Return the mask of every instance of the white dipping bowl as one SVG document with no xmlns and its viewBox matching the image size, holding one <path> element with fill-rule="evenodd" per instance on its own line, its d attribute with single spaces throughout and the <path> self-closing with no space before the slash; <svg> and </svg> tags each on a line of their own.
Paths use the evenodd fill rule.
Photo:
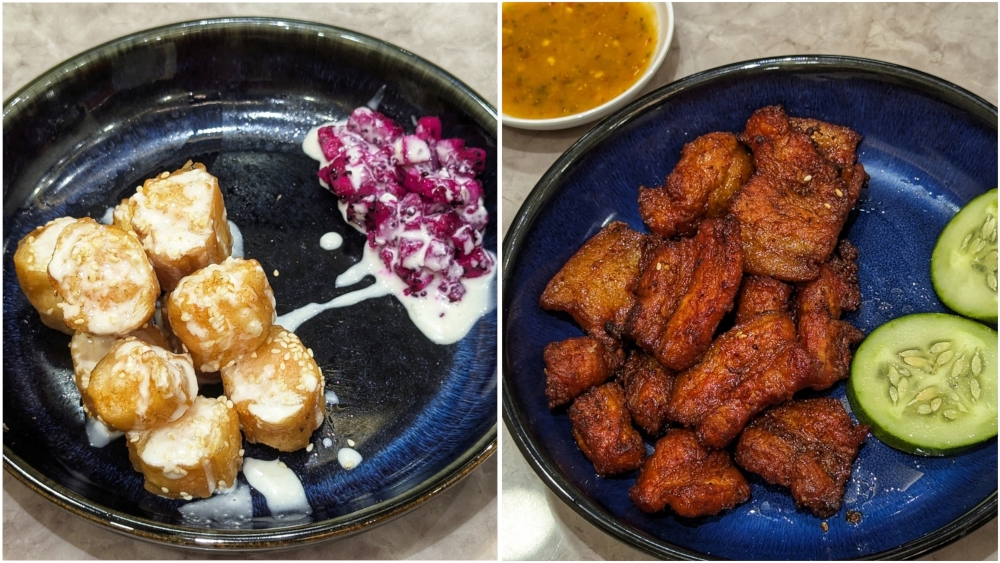
<svg viewBox="0 0 1000 563">
<path fill-rule="evenodd" d="M 658 42 L 655 54 L 647 69 L 634 84 L 615 98 L 597 107 L 575 114 L 555 118 L 537 119 L 529 119 L 512 117 L 502 113 L 501 120 L 504 125 L 529 130 L 556 130 L 569 128 L 592 122 L 607 116 L 620 108 L 637 96 L 657 71 L 664 61 L 671 42 L 674 28 L 674 16 L 671 2 L 653 2 L 653 6 L 657 16 Z"/>
</svg>

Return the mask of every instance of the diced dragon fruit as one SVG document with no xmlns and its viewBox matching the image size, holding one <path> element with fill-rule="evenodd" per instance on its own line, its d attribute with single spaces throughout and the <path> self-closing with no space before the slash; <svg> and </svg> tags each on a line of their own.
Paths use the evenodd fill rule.
<svg viewBox="0 0 1000 563">
<path fill-rule="evenodd" d="M 491 271 L 494 264 L 492 257 L 481 248 L 483 247 L 477 247 L 470 254 L 456 258 L 456 262 L 462 266 L 465 270 L 465 277 L 470 278 L 475 278 L 483 275 Z"/>
<path fill-rule="evenodd" d="M 431 158 L 431 151 L 427 142 L 418 136 L 414 135 L 406 135 L 393 142 L 393 162 L 400 166 L 404 166 L 423 163 L 430 162 Z"/>
<path fill-rule="evenodd" d="M 318 138 L 321 149 L 324 155 L 327 160 L 333 160 L 340 152 L 343 148 L 343 144 L 336 134 L 333 127 L 323 127 L 318 130 Z"/>
<path fill-rule="evenodd" d="M 347 121 L 347 129 L 360 135 L 367 141 L 379 147 L 390 145 L 398 138 L 403 135 L 403 129 L 387 117 L 366 107 L 359 107 L 352 112 Z"/>
<path fill-rule="evenodd" d="M 433 116 L 429 116 L 427 117 L 422 117 L 418 120 L 416 128 L 416 135 L 422 139 L 427 140 L 432 140 L 436 141 L 441 138 L 442 130 L 440 119 Z"/>
</svg>

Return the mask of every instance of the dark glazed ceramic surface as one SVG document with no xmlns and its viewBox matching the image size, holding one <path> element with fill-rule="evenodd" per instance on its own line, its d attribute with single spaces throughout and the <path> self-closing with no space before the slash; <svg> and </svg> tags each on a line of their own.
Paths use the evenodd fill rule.
<svg viewBox="0 0 1000 563">
<path fill-rule="evenodd" d="M 929 277 L 929 260 L 938 232 L 963 203 L 997 184 L 997 108 L 966 91 L 925 74 L 880 62 L 838 57 L 791 57 L 739 63 L 688 77 L 652 93 L 602 122 L 563 155 L 541 179 L 522 207 L 504 241 L 503 295 L 503 399 L 505 420 L 522 452 L 549 487 L 576 511 L 616 537 L 654 555 L 672 558 L 792 559 L 911 558 L 959 538 L 997 515 L 997 440 L 948 458 L 916 457 L 892 450 L 870 436 L 859 453 L 840 513 L 826 520 L 829 530 L 823 531 L 820 519 L 796 507 L 787 492 L 750 475 L 752 500 L 715 517 L 681 519 L 668 511 L 646 516 L 630 502 L 627 492 L 637 473 L 601 479 L 574 443 L 565 409 L 546 409 L 542 355 L 544 344 L 582 334 L 569 317 L 540 310 L 537 300 L 549 279 L 589 237 L 613 219 L 646 231 L 638 213 L 637 187 L 660 185 L 677 161 L 683 144 L 709 131 L 740 131 L 755 108 L 782 103 L 790 115 L 816 118 L 849 126 L 863 135 L 858 157 L 872 177 L 842 233 L 860 248 L 860 278 L 863 302 L 847 319 L 867 334 L 881 323 L 908 313 L 946 310 L 934 294 Z M 843 382 L 824 394 L 845 400 Z M 862 520 L 854 525 L 845 520 L 846 511 L 859 511 Z"/>
<path fill-rule="evenodd" d="M 340 404 L 329 408 L 326 423 L 313 435 L 314 451 L 283 454 L 264 446 L 246 445 L 246 456 L 267 460 L 279 457 L 300 477 L 314 514 L 298 521 L 271 519 L 263 498 L 254 490 L 255 520 L 233 529 L 209 529 L 183 522 L 176 508 L 183 504 L 144 492 L 142 476 L 130 466 L 123 438 L 102 449 L 89 447 L 68 351 L 69 337 L 44 327 L 18 287 L 11 258 L 18 241 L 33 228 L 61 215 L 99 217 L 149 177 L 195 159 L 220 179 L 229 217 L 242 230 L 246 256 L 262 263 L 276 296 L 278 315 L 312 302 L 323 302 L 356 288 L 337 289 L 332 281 L 361 257 L 365 237 L 343 222 L 334 196 L 318 186 L 317 163 L 301 152 L 301 141 L 312 126 L 346 116 L 354 108 L 368 103 L 384 87 L 379 109 L 412 132 L 412 117 L 439 115 L 445 134 L 488 151 L 488 171 L 482 176 L 488 212 L 496 217 L 496 111 L 446 72 L 406 51 L 353 32 L 305 22 L 252 19 L 229 19 L 178 24 L 133 35 L 89 51 L 53 70 L 13 96 L 4 104 L 4 467 L 49 499 L 96 523 L 146 539 L 201 548 L 284 547 L 357 532 L 412 509 L 463 476 L 494 451 L 496 443 L 496 311 L 482 318 L 463 341 L 447 346 L 433 344 L 417 330 L 398 301 L 389 296 L 322 313 L 296 331 L 312 350 Z M 350 472 L 339 466 L 336 453 L 350 438 L 365 460 Z M 322 251 L 318 239 L 331 230 L 344 236 L 342 248 Z M 496 224 L 490 223 L 485 247 L 496 253 Z M 201 393 L 218 395 L 221 386 L 208 386 Z"/>
</svg>

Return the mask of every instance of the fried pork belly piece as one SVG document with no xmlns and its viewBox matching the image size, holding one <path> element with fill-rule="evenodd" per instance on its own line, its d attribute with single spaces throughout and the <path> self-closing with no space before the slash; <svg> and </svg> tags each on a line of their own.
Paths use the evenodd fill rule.
<svg viewBox="0 0 1000 563">
<path fill-rule="evenodd" d="M 766 408 L 786 401 L 807 385 L 816 372 L 815 361 L 797 344 L 795 323 L 786 313 L 772 312 L 759 314 L 736 326 L 717 338 L 699 363 L 678 375 L 668 407 L 669 418 L 695 430 L 701 443 L 709 447 L 722 448 L 735 438 L 752 417 Z"/>
<path fill-rule="evenodd" d="M 70 354 L 74 369 L 75 382 L 82 395 L 87 389 L 92 371 L 111 349 L 117 341 L 125 339 L 123 337 L 111 336 L 101 336 L 78 332 L 70 340 Z M 150 322 L 128 335 L 148 344 L 154 345 L 169 351 L 171 348 L 161 330 Z"/>
<path fill-rule="evenodd" d="M 656 444 L 655 451 L 644 463 L 636 483 L 630 490 L 630 497 L 641 510 L 648 513 L 658 512 L 668 506 L 678 515 L 690 518 L 713 515 L 741 504 L 750 499 L 750 487 L 740 471 L 733 465 L 727 452 L 705 449 L 698 441 L 694 433 L 685 429 L 670 429 Z"/>
<path fill-rule="evenodd" d="M 715 331 L 722 318 L 733 306 L 742 275 L 742 257 L 738 222 L 731 216 L 719 219 L 708 219 L 702 222 L 694 239 L 667 241 L 649 249 L 642 262 L 643 270 L 636 289 L 636 303 L 629 315 L 626 331 L 642 348 L 654 354 L 663 365 L 674 370 L 682 370 L 692 366 L 710 346 Z"/>
<path fill-rule="evenodd" d="M 794 303 L 798 324 L 799 340 L 807 352 L 818 361 L 819 368 L 809 387 L 819 390 L 826 389 L 838 381 L 848 378 L 852 356 L 851 346 L 864 339 L 864 334 L 852 325 L 840 319 L 842 312 L 856 310 L 860 305 L 860 292 L 857 263 L 858 251 L 848 240 L 842 240 L 838 245 L 836 254 L 826 263 L 822 265 L 818 279 L 800 285 Z"/>
<path fill-rule="evenodd" d="M 548 310 L 568 312 L 588 334 L 613 346 L 623 330 L 626 317 L 634 301 L 632 292 L 638 277 L 639 262 L 644 244 L 645 237 L 621 222 L 612 222 L 584 244 L 549 282 L 540 299 L 541 306 Z"/>
<path fill-rule="evenodd" d="M 611 349 L 600 341 L 590 337 L 579 337 L 551 343 L 545 346 L 543 353 L 543 359 L 546 365 L 546 394 L 550 409 L 566 404 L 589 388 L 603 383 L 612 377 L 620 368 L 624 359 L 624 352 L 619 348 Z"/>
<path fill-rule="evenodd" d="M 834 515 L 840 508 L 846 481 L 850 478 L 852 464 L 869 431 L 866 425 L 854 425 L 840 402 L 832 398 L 816 398 L 789 402 L 770 410 L 753 420 L 742 433 L 735 451 L 735 460 L 742 468 L 762 476 L 767 482 L 790 488 L 796 503 L 809 509 L 817 516 L 824 518 Z"/>
<path fill-rule="evenodd" d="M 177 420 L 150 430 L 129 432 L 127 444 L 130 459 L 135 469 L 143 474 L 147 491 L 160 496 L 190 500 L 195 497 L 207 498 L 217 490 L 225 490 L 233 487 L 243 462 L 242 438 L 240 432 L 239 421 L 232 403 L 224 395 L 214 399 L 198 396 L 191 407 Z"/>
<path fill-rule="evenodd" d="M 856 149 L 861 140 L 861 136 L 849 128 L 814 119 L 789 117 L 789 123 L 792 129 L 809 136 L 822 156 L 836 165 L 841 171 L 853 167 L 856 161 Z"/>
<path fill-rule="evenodd" d="M 682 148 L 680 159 L 672 172 L 667 176 L 664 186 L 653 188 L 641 187 L 639 191 L 639 207 L 640 215 L 651 231 L 665 237 L 694 234 L 702 218 L 721 217 L 727 213 L 734 194 L 750 176 L 753 170 L 752 158 L 745 146 L 732 133 L 712 132 L 697 138 Z"/>
<path fill-rule="evenodd" d="M 747 273 L 770 276 L 787 281 L 808 281 L 818 277 L 820 265 L 828 259 L 836 246 L 839 234 L 868 177 L 862 165 L 853 163 L 856 135 L 848 139 L 846 134 L 828 134 L 818 125 L 803 132 L 794 128 L 781 106 L 771 106 L 755 111 L 739 139 L 749 145 L 754 156 L 755 173 L 734 198 L 730 211 L 741 221 L 745 269 Z M 830 160 L 826 155 L 837 158 L 843 165 Z"/>
<path fill-rule="evenodd" d="M 67 224 L 57 238 L 48 267 L 48 276 L 63 302 L 58 304 L 66 325 L 77 331 L 100 335 L 123 335 L 138 329 L 152 317 L 160 290 L 153 268 L 135 234 L 111 225 L 102 225 L 88 217 Z"/>
<path fill-rule="evenodd" d="M 625 364 L 621 378 L 625 393 L 626 406 L 635 424 L 652 436 L 659 436 L 668 423 L 667 412 L 667 404 L 674 385 L 675 373 L 664 367 L 651 355 L 640 350 L 633 350 Z"/>
<path fill-rule="evenodd" d="M 307 447 L 311 434 L 323 423 L 325 410 L 324 379 L 320 369 L 309 351 L 294 334 L 277 325 L 273 325 L 264 343 L 252 353 L 238 358 L 236 362 L 221 369 L 224 391 L 234 404 L 245 436 L 252 443 L 262 443 L 283 451 L 294 451 Z"/>
<path fill-rule="evenodd" d="M 222 195 L 217 179 L 207 172 L 204 164 L 188 162 L 173 173 L 164 172 L 155 178 L 146 180 L 131 198 L 125 200 L 113 211 L 114 225 L 136 233 L 154 266 L 161 287 L 166 291 L 172 291 L 182 278 L 208 265 L 219 263 L 230 256 L 233 243 Z"/>
<path fill-rule="evenodd" d="M 734 323 L 739 324 L 760 313 L 776 311 L 781 312 L 787 312 L 789 305 L 789 300 L 793 291 L 793 286 L 767 276 L 748 275 L 744 278 L 737 301 L 737 311 Z"/>
<path fill-rule="evenodd" d="M 568 411 L 574 437 L 580 449 L 593 464 L 597 475 L 608 476 L 636 469 L 642 464 L 645 451 L 642 439 L 639 433 L 632 425 L 630 416 L 626 407 L 624 392 L 620 384 L 611 382 L 591 389 L 575 399 Z"/>
<path fill-rule="evenodd" d="M 150 429 L 178 419 L 192 404 L 197 394 L 198 388 L 190 355 L 174 354 L 158 346 L 152 345 L 133 337 L 128 337 L 114 343 L 102 359 L 94 366 L 82 396 L 87 412 L 109 427 L 124 432 Z"/>
<path fill-rule="evenodd" d="M 53 220 L 35 229 L 19 241 L 13 260 L 19 285 L 30 303 L 39 313 L 41 321 L 49 327 L 71 335 L 75 331 L 66 324 L 58 304 L 63 301 L 50 281 L 48 268 L 58 236 L 66 226 L 74 222 L 74 218 L 62 217 Z"/>
<path fill-rule="evenodd" d="M 272 324 L 275 320 L 275 299 L 262 267 L 256 260 L 229 258 L 220 264 L 208 266 L 183 279 L 167 298 L 167 313 L 170 328 L 190 352 L 197 368 L 202 372 L 215 372 L 240 356 L 255 351 L 267 338 Z"/>
</svg>

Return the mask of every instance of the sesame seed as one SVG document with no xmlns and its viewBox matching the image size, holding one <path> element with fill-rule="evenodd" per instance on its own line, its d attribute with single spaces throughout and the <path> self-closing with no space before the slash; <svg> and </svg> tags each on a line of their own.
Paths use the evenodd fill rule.
<svg viewBox="0 0 1000 563">
<path fill-rule="evenodd" d="M 826 209 L 830 209 L 831 207 L 829 203 L 825 203 L 823 204 Z"/>
<path fill-rule="evenodd" d="M 169 493 L 169 489 L 166 487 L 161 487 L 161 491 L 164 493 Z"/>
<path fill-rule="evenodd" d="M 807 182 L 811 181 L 812 177 L 811 175 L 806 175 L 803 179 L 803 181 Z"/>
<path fill-rule="evenodd" d="M 838 197 L 843 197 L 844 194 L 843 193 L 840 189 L 835 189 L 835 193 L 837 196 Z"/>
<path fill-rule="evenodd" d="M 309 443 L 305 448 L 307 452 L 311 452 L 313 450 L 314 446 L 312 443 Z"/>
</svg>

